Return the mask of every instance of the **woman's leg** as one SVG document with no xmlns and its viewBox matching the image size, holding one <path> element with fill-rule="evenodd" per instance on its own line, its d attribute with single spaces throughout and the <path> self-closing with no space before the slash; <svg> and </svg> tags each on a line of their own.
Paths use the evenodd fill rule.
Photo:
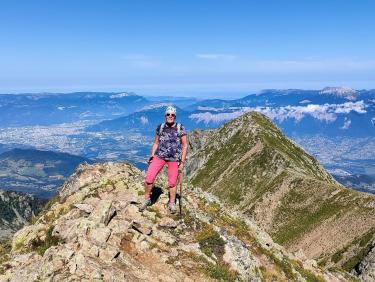
<svg viewBox="0 0 375 282">
<path fill-rule="evenodd" d="M 168 184 L 170 196 L 170 203 L 175 203 L 176 197 L 177 188 L 178 170 L 178 162 L 176 161 L 169 161 L 167 162 L 168 168 Z"/>
<path fill-rule="evenodd" d="M 165 161 L 161 159 L 156 156 L 154 156 L 148 168 L 145 180 L 145 191 L 144 198 L 146 199 L 150 199 L 150 196 L 152 188 L 153 183 L 156 177 L 161 170 L 165 164 Z"/>
</svg>

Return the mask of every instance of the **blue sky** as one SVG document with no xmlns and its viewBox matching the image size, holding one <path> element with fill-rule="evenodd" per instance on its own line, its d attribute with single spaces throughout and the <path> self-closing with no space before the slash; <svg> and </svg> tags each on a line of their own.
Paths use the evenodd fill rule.
<svg viewBox="0 0 375 282">
<path fill-rule="evenodd" d="M 217 0 L 183 1 L 162 0 L 112 1 L 77 0 L 73 1 L 34 1 L 1 0 L 0 7 L 0 93 L 77 91 L 83 90 L 98 91 L 133 91 L 145 95 L 160 94 L 222 96 L 236 96 L 269 88 L 303 88 L 308 89 L 339 85 L 357 88 L 375 88 L 375 16 L 375 1 L 347 0 L 324 0 L 224 1 Z"/>
</svg>

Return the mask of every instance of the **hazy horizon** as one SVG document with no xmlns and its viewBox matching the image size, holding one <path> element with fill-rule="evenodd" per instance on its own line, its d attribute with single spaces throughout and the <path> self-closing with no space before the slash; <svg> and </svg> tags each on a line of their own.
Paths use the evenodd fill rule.
<svg viewBox="0 0 375 282">
<path fill-rule="evenodd" d="M 120 92 L 134 93 L 134 94 L 146 97 L 154 97 L 171 96 L 183 98 L 191 98 L 210 99 L 215 98 L 228 99 L 236 99 L 244 97 L 248 95 L 254 95 L 266 90 L 276 89 L 279 90 L 288 90 L 292 89 L 307 90 L 320 90 L 326 87 L 340 87 L 351 88 L 351 87 L 340 85 L 326 85 L 319 88 L 300 88 L 296 87 L 292 88 L 263 88 L 258 90 L 240 91 L 231 91 L 230 89 L 226 90 L 218 91 L 207 90 L 207 89 L 192 91 L 182 91 L 180 92 L 172 90 L 161 90 L 155 91 L 151 89 L 144 91 L 137 91 L 127 89 L 83 89 L 71 90 L 67 89 L 62 91 L 41 91 L 7 92 L 0 92 L 0 95 L 7 94 L 19 95 L 26 94 L 48 95 L 61 94 L 69 94 L 83 92 L 88 92 L 95 93 L 99 92 L 108 93 L 122 93 Z M 355 90 L 371 90 L 374 88 L 352 88 Z"/>
</svg>

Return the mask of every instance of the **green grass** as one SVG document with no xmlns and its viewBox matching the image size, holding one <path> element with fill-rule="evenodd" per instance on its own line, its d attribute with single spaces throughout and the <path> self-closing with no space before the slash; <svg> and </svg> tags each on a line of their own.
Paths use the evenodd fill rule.
<svg viewBox="0 0 375 282">
<path fill-rule="evenodd" d="M 334 263 L 338 263 L 343 257 L 344 250 L 340 250 L 334 254 L 331 258 L 331 259 Z"/>
<path fill-rule="evenodd" d="M 11 240 L 9 239 L 5 240 L 0 241 L 0 274 L 4 274 L 4 273 L 8 267 L 2 263 L 6 262 L 9 258 L 9 255 L 11 251 Z"/>
<path fill-rule="evenodd" d="M 281 222 L 284 224 L 272 232 L 273 237 L 278 244 L 287 244 L 299 238 L 329 217 L 335 216 L 341 212 L 349 210 L 347 204 L 330 199 L 326 200 L 319 198 L 319 192 L 318 185 L 323 185 L 314 181 L 310 182 L 308 180 L 303 182 L 304 187 L 292 187 L 290 191 L 283 199 L 274 222 Z M 317 186 L 314 190 L 310 189 L 313 185 Z M 310 203 L 306 202 L 306 199 L 310 199 Z"/>
<path fill-rule="evenodd" d="M 293 260 L 292 263 L 297 271 L 301 274 L 301 276 L 305 278 L 307 282 L 324 282 L 325 280 L 321 277 L 316 275 L 310 271 L 306 269 L 304 269 L 302 263 L 299 261 L 297 261 Z"/>
<path fill-rule="evenodd" d="M 367 246 L 371 239 L 372 240 L 374 238 L 375 232 L 375 228 L 370 229 L 366 234 L 364 234 L 361 238 L 359 244 L 359 246 L 363 247 Z"/>
<path fill-rule="evenodd" d="M 203 253 L 210 257 L 211 257 L 214 253 L 216 257 L 220 258 L 223 256 L 224 252 L 225 241 L 221 238 L 219 234 L 215 231 L 213 229 L 211 226 L 206 225 L 205 228 L 196 234 L 196 239 L 198 242 Z"/>
<path fill-rule="evenodd" d="M 231 270 L 228 264 L 221 262 L 215 265 L 211 264 L 205 268 L 205 271 L 208 276 L 219 281 L 239 281 L 240 279 L 238 275 L 235 271 Z"/>
<path fill-rule="evenodd" d="M 32 250 L 34 250 L 39 254 L 42 256 L 44 255 L 45 251 L 51 247 L 52 246 L 54 246 L 58 244 L 60 240 L 59 238 L 52 235 L 53 227 L 54 226 L 50 226 L 46 233 L 46 237 L 45 240 L 42 240 L 38 238 L 32 241 Z"/>
</svg>

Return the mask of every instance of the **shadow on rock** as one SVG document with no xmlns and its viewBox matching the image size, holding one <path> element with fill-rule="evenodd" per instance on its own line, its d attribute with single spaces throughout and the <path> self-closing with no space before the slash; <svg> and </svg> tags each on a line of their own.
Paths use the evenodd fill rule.
<svg viewBox="0 0 375 282">
<path fill-rule="evenodd" d="M 152 204 L 156 203 L 159 198 L 162 193 L 163 195 L 163 192 L 161 188 L 157 186 L 154 186 L 152 189 L 151 196 L 151 200 Z"/>
</svg>

